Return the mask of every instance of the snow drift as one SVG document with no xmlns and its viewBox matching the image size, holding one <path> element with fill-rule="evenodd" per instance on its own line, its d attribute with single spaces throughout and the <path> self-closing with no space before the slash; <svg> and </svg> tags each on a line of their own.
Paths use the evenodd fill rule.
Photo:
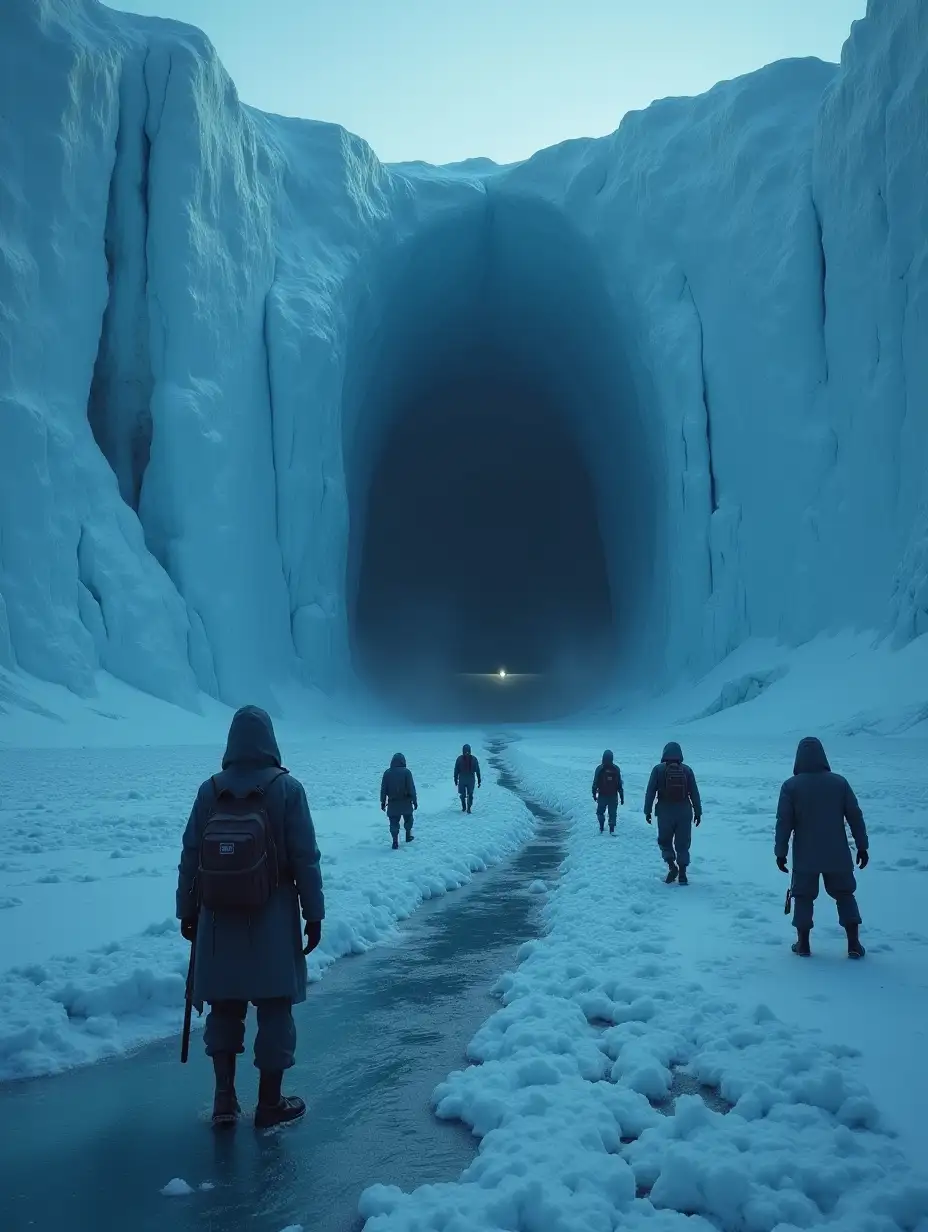
<svg viewBox="0 0 928 1232">
<path fill-rule="evenodd" d="M 875 0 L 852 30 L 839 68 L 813 60 L 781 62 L 692 99 L 668 99 L 627 117 L 611 138 L 569 142 L 515 166 L 383 167 L 364 142 L 334 126 L 263 115 L 242 105 L 205 36 L 187 26 L 113 13 L 92 0 L 9 0 L 0 21 L 0 664 L 91 694 L 97 669 L 188 707 L 202 690 L 232 705 L 247 700 L 279 708 L 291 681 L 329 689 L 350 678 L 353 616 L 368 487 L 392 414 L 441 367 L 465 363 L 466 347 L 492 346 L 553 390 L 587 460 L 609 556 L 617 661 L 668 672 L 709 667 L 752 636 L 797 641 L 838 626 L 881 629 L 902 643 L 928 628 L 928 490 L 923 462 L 928 436 L 928 114 L 928 12 L 920 0 Z"/>
</svg>

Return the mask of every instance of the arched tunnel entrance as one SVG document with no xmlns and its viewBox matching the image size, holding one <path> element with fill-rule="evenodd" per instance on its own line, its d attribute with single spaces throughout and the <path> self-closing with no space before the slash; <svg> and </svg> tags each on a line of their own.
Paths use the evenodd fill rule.
<svg viewBox="0 0 928 1232">
<path fill-rule="evenodd" d="M 634 386 L 624 363 L 614 309 L 592 252 L 559 211 L 539 199 L 491 194 L 403 243 L 359 320 L 353 347 L 354 384 L 343 408 L 350 519 L 348 582 L 349 633 L 356 671 L 380 696 L 407 717 L 432 720 L 527 720 L 558 717 L 609 696 L 619 673 L 632 658 L 649 594 L 654 534 L 655 477 Z"/>
</svg>

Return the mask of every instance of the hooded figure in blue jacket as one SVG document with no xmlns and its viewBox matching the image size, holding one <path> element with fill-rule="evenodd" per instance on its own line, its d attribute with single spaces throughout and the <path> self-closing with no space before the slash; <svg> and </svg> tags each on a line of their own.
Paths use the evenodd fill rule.
<svg viewBox="0 0 928 1232">
<path fill-rule="evenodd" d="M 782 872 L 788 873 L 787 858 L 792 839 L 793 868 L 791 890 L 797 939 L 792 948 L 795 954 L 805 957 L 811 954 L 810 943 L 814 906 L 821 876 L 826 891 L 836 902 L 839 921 L 847 933 L 849 957 L 860 959 L 866 953 L 859 940 L 860 912 L 855 898 L 856 884 L 853 861 L 844 822 L 849 826 L 856 845 L 856 863 L 862 870 L 869 862 L 868 837 L 863 815 L 854 792 L 845 778 L 832 772 L 821 741 L 809 736 L 799 743 L 794 764 L 793 776 L 783 784 L 778 802 L 775 841 L 775 861 Z"/>
<path fill-rule="evenodd" d="M 246 705 L 232 719 L 221 771 L 200 786 L 183 838 L 176 901 L 182 936 L 195 947 L 193 1003 L 201 1010 L 204 1002 L 210 1005 L 204 1032 L 205 1053 L 213 1060 L 216 1084 L 212 1119 L 218 1125 L 234 1123 L 240 1113 L 235 1087 L 236 1056 L 244 1052 L 245 1024 L 249 1002 L 256 1005 L 258 1026 L 253 1057 L 260 1074 L 255 1126 L 264 1129 L 300 1118 L 306 1109 L 302 1098 L 281 1096 L 283 1072 L 293 1066 L 296 1037 L 291 1005 L 306 1000 L 306 955 L 319 944 L 325 911 L 318 845 L 304 787 L 281 764 L 281 756 L 270 717 L 263 709 Z M 223 905 L 211 904 L 210 851 L 233 861 L 241 837 L 233 817 L 231 827 L 221 821 L 240 806 L 246 814 L 261 810 L 271 832 L 267 845 L 268 861 L 276 871 L 266 881 L 263 905 L 233 905 L 242 876 L 251 877 L 249 865 L 240 873 L 220 869 Z M 207 828 L 221 827 L 223 842 L 203 841 Z M 246 897 L 254 887 L 248 880 Z"/>
<path fill-rule="evenodd" d="M 664 748 L 661 762 L 652 769 L 647 788 L 644 809 L 647 822 L 651 824 L 655 797 L 658 823 L 658 842 L 662 857 L 668 866 L 665 882 L 669 885 L 678 879 L 681 885 L 688 885 L 687 869 L 690 862 L 692 825 L 700 826 L 702 813 L 701 799 L 693 771 L 683 760 L 682 750 L 678 742 L 669 742 Z"/>
<path fill-rule="evenodd" d="M 604 832 L 606 815 L 608 811 L 609 832 L 614 835 L 619 802 L 624 806 L 624 785 L 619 766 L 615 764 L 613 751 L 607 748 L 603 754 L 601 762 L 594 773 L 592 788 L 593 799 L 597 802 L 597 816 L 600 832 Z"/>
<path fill-rule="evenodd" d="M 401 817 L 405 828 L 405 839 L 408 844 L 413 841 L 413 813 L 418 807 L 417 795 L 413 775 L 407 767 L 405 756 L 398 752 L 392 758 L 390 767 L 383 774 L 380 793 L 380 808 L 388 815 L 393 850 L 397 849 L 399 845 L 398 837 Z"/>
<path fill-rule="evenodd" d="M 468 813 L 472 811 L 475 784 L 479 788 L 481 784 L 481 773 L 478 759 L 473 755 L 470 744 L 464 744 L 462 752 L 456 759 L 453 775 L 455 785 L 461 799 L 462 811 Z"/>
</svg>

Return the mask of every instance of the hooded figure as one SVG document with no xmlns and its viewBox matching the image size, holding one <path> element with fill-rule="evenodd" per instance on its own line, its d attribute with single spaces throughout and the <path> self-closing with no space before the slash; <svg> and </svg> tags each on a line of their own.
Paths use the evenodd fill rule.
<svg viewBox="0 0 928 1232">
<path fill-rule="evenodd" d="M 470 814 L 472 810 L 475 782 L 478 789 L 481 784 L 481 773 L 478 759 L 473 755 L 469 744 L 464 744 L 462 754 L 457 757 L 454 768 L 454 782 L 461 799 L 462 810 Z"/>
<path fill-rule="evenodd" d="M 177 911 L 182 933 L 195 946 L 192 1002 L 201 1010 L 204 1002 L 211 1004 L 203 1033 L 206 1052 L 213 1060 L 216 1079 L 215 1123 L 234 1122 L 240 1110 L 234 1087 L 236 1056 L 244 1051 L 245 1021 L 249 1001 L 256 1003 L 258 1023 L 253 1059 L 261 1074 L 255 1124 L 259 1129 L 295 1119 L 306 1110 L 302 1099 L 281 1097 L 282 1073 L 293 1065 L 296 1037 L 291 1004 L 305 1000 L 307 975 L 305 955 L 319 943 L 325 913 L 319 851 L 304 787 L 283 767 L 271 720 L 265 711 L 249 705 L 237 711 L 231 723 L 221 772 L 201 784 L 183 838 L 177 893 Z M 234 814 L 236 810 L 263 818 L 270 833 L 267 849 L 276 852 L 276 876 L 269 877 L 269 896 L 261 906 L 208 908 L 201 902 L 206 881 L 199 868 L 209 849 L 203 834 L 211 819 Z M 225 841 L 212 849 L 225 853 L 234 849 L 242 819 L 234 817 L 223 829 Z"/>
<path fill-rule="evenodd" d="M 592 788 L 593 799 L 597 802 L 597 816 L 600 832 L 604 832 L 606 813 L 608 809 L 609 832 L 614 835 L 619 802 L 624 806 L 624 785 L 619 766 L 615 764 L 613 750 L 605 749 L 601 762 L 594 773 Z"/>
<path fill-rule="evenodd" d="M 777 811 L 775 842 L 775 856 L 781 871 L 787 872 L 787 859 L 791 839 L 793 866 L 791 893 L 794 908 L 793 923 L 799 935 L 792 948 L 800 956 L 811 954 L 809 937 L 813 924 L 814 901 L 818 893 L 820 875 L 827 892 L 836 902 L 839 921 L 848 934 L 848 954 L 856 959 L 865 955 L 858 936 L 861 919 L 855 896 L 856 882 L 845 822 L 849 825 L 857 848 L 857 863 L 862 869 L 868 864 L 868 836 L 859 803 L 847 780 L 832 772 L 821 741 L 811 736 L 799 741 L 792 776 L 781 787 Z"/>
<path fill-rule="evenodd" d="M 698 828 L 701 822 L 702 808 L 698 787 L 692 769 L 684 763 L 681 747 L 677 742 L 670 742 L 665 745 L 660 763 L 652 769 L 647 788 L 644 809 L 647 821 L 651 824 L 653 806 L 656 798 L 656 812 L 658 820 L 658 842 L 662 856 L 668 866 L 666 881 L 669 885 L 678 878 L 682 886 L 688 884 L 687 869 L 690 862 L 690 851 L 693 821 Z"/>
<path fill-rule="evenodd" d="M 399 824 L 401 816 L 404 824 L 406 843 L 413 842 L 413 813 L 418 807 L 417 795 L 413 777 L 406 764 L 406 758 L 400 753 L 396 753 L 392 758 L 390 767 L 383 773 L 380 792 L 380 807 L 388 816 L 393 849 L 398 849 Z"/>
</svg>

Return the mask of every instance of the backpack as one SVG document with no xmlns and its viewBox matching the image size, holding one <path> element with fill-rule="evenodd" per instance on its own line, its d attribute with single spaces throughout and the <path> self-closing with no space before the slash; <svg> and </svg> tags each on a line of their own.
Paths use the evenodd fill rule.
<svg viewBox="0 0 928 1232">
<path fill-rule="evenodd" d="M 264 906 L 280 883 L 280 870 L 273 828 L 268 815 L 266 793 L 268 787 L 286 772 L 282 770 L 263 787 L 252 787 L 241 797 L 228 788 L 217 788 L 215 777 L 211 780 L 216 794 L 216 802 L 205 824 L 200 842 L 198 888 L 201 905 L 208 910 L 254 910 Z"/>
<path fill-rule="evenodd" d="M 618 767 L 613 764 L 608 765 L 603 765 L 600 776 L 598 789 L 600 794 L 611 795 L 618 795 L 620 776 Z"/>
<path fill-rule="evenodd" d="M 683 764 L 678 762 L 669 762 L 664 765 L 664 780 L 661 798 L 668 803 L 682 803 L 688 799 L 689 793 L 688 778 Z"/>
</svg>

